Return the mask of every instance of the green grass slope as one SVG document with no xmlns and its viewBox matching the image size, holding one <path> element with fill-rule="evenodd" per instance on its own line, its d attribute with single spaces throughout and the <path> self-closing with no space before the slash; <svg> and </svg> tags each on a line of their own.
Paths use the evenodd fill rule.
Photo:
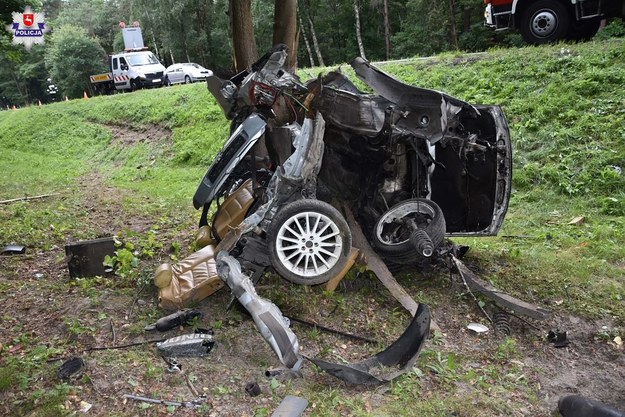
<svg viewBox="0 0 625 417">
<path fill-rule="evenodd" d="M 443 55 L 432 59 L 388 64 L 382 68 L 408 83 L 443 91 L 471 103 L 501 104 L 509 120 L 514 150 L 514 174 L 511 207 L 499 238 L 466 240 L 487 271 L 497 271 L 488 277 L 503 288 L 542 303 L 557 302 L 558 306 L 593 316 L 608 313 L 625 318 L 623 279 L 625 230 L 623 218 L 625 211 L 625 85 L 625 44 L 620 40 L 581 44 L 501 50 L 470 56 Z M 0 112 L 0 197 L 4 199 L 73 189 L 78 179 L 95 172 L 105 184 L 127 190 L 126 201 L 129 213 L 170 213 L 182 211 L 193 217 L 190 200 L 199 179 L 222 144 L 228 131 L 228 123 L 202 83 L 59 103 L 45 106 Z M 25 240 L 28 245 L 41 243 L 39 228 L 45 227 L 45 216 L 57 217 L 66 230 L 79 226 L 54 210 L 42 214 L 20 209 L 24 206 L 0 206 L 1 235 L 5 243 Z M 133 129 L 140 136 L 156 128 L 172 133 L 163 140 L 139 140 L 128 144 L 114 138 L 115 129 Z M 585 223 L 575 226 L 567 223 L 576 216 L 585 216 Z"/>
</svg>

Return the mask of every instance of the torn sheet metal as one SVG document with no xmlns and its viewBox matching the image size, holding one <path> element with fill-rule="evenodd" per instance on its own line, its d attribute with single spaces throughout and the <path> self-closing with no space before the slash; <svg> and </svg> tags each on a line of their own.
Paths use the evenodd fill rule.
<svg viewBox="0 0 625 417">
<path fill-rule="evenodd" d="M 404 110 L 404 117 L 396 122 L 397 127 L 406 129 L 418 136 L 423 137 L 433 144 L 441 140 L 447 132 L 450 125 L 454 124 L 453 118 L 464 109 L 469 109 L 474 115 L 478 115 L 479 111 L 469 104 L 436 91 L 408 85 L 387 74 L 373 66 L 362 58 L 358 57 L 351 64 L 358 76 L 381 96 L 398 105 Z"/>
<path fill-rule="evenodd" d="M 401 336 L 385 350 L 364 361 L 351 364 L 336 364 L 324 360 L 313 358 L 309 360 L 331 375 L 350 383 L 361 385 L 378 385 L 389 382 L 398 376 L 411 370 L 429 334 L 431 316 L 428 306 L 420 304 L 411 323 Z"/>
<path fill-rule="evenodd" d="M 0 250 L 0 255 L 12 255 L 25 254 L 26 250 L 26 247 L 21 245 L 8 245 L 6 246 Z"/>
<path fill-rule="evenodd" d="M 263 337 L 270 345 L 282 363 L 289 368 L 299 369 L 303 359 L 299 353 L 299 345 L 297 337 L 289 327 L 288 321 L 282 314 L 279 308 L 274 304 L 258 295 L 251 280 L 242 272 L 239 262 L 227 253 L 222 251 L 217 254 L 217 267 L 219 276 L 230 288 L 232 293 L 251 315 L 258 329 Z"/>
<path fill-rule="evenodd" d="M 214 345 L 213 335 L 208 334 L 197 333 L 193 334 L 187 334 L 171 338 L 161 343 L 157 343 L 157 350 L 162 356 L 169 357 L 199 357 L 207 355 L 212 349 Z"/>
<path fill-rule="evenodd" d="M 271 417 L 300 417 L 308 406 L 308 402 L 305 398 L 289 395 L 284 398 L 284 399 L 272 414 Z"/>
<path fill-rule="evenodd" d="M 502 292 L 496 288 L 477 277 L 478 276 L 468 269 L 465 264 L 453 255 L 450 255 L 460 275 L 470 288 L 479 292 L 504 308 L 514 311 L 515 313 L 524 315 L 537 320 L 543 320 L 549 317 L 551 313 L 547 310 L 535 305 L 522 301 Z"/>
</svg>

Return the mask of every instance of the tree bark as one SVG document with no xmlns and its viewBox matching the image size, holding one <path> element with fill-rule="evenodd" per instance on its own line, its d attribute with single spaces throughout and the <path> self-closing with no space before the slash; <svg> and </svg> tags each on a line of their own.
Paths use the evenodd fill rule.
<svg viewBox="0 0 625 417">
<path fill-rule="evenodd" d="M 230 0 L 230 4 L 229 11 L 231 23 L 234 54 L 234 66 L 236 71 L 241 71 L 251 66 L 258 58 L 257 48 L 254 36 L 253 29 L 251 9 L 251 0 Z"/>
<path fill-rule="evenodd" d="M 462 11 L 463 19 L 463 32 L 465 33 L 470 31 L 471 27 L 471 17 L 472 9 L 468 7 L 464 6 Z"/>
<path fill-rule="evenodd" d="M 389 15 L 388 0 L 384 0 L 383 7 L 384 24 L 385 38 L 385 56 L 386 60 L 390 59 L 391 42 L 390 35 L 390 28 Z"/>
<path fill-rule="evenodd" d="M 310 63 L 310 66 L 313 67 L 315 66 L 314 59 L 310 45 L 302 20 L 301 16 L 299 16 L 299 22 L 301 33 L 303 37 L 306 48 Z"/>
<path fill-rule="evenodd" d="M 457 51 L 459 48 L 459 44 L 455 18 L 456 10 L 455 0 L 448 0 L 449 7 L 450 21 L 450 33 L 452 44 Z"/>
<path fill-rule="evenodd" d="M 288 62 L 287 64 L 290 70 L 295 70 L 297 63 L 297 0 L 275 0 L 274 7 L 273 41 L 273 45 L 281 43 L 287 45 L 289 53 Z"/>
<path fill-rule="evenodd" d="M 313 41 L 313 45 L 316 53 L 318 62 L 321 67 L 324 67 L 325 65 L 319 46 L 313 22 L 309 14 L 308 19 L 309 25 L 311 32 L 311 36 Z"/>
<path fill-rule="evenodd" d="M 355 19 L 356 30 L 356 34 L 359 51 L 361 57 L 366 60 L 366 58 L 360 30 L 360 23 L 359 4 L 358 0 L 354 0 L 353 4 Z"/>
</svg>

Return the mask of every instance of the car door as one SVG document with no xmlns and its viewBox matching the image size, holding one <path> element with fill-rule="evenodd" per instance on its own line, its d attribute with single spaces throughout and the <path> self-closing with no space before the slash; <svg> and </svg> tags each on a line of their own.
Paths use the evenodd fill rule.
<svg viewBox="0 0 625 417">
<path fill-rule="evenodd" d="M 130 78 L 128 74 L 128 65 L 124 57 L 113 57 L 112 62 L 112 71 L 114 79 L 115 88 L 119 90 L 122 89 L 130 89 Z"/>
<path fill-rule="evenodd" d="M 173 83 L 179 83 L 183 82 L 184 78 L 183 79 L 182 69 L 180 65 L 174 67 L 172 73 L 171 71 L 170 80 Z"/>
</svg>

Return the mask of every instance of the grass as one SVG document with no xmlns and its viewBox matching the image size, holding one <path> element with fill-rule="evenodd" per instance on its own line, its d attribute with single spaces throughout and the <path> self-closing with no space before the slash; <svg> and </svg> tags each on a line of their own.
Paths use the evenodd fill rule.
<svg viewBox="0 0 625 417">
<path fill-rule="evenodd" d="M 108 232 L 120 236 L 119 257 L 125 279 L 37 283 L 42 291 L 79 294 L 89 299 L 94 312 L 66 319 L 66 335 L 46 344 L 25 327 L 4 316 L 13 333 L 3 348 L 22 344 L 18 353 L 0 358 L 0 395 L 37 387 L 17 400 L 16 410 L 25 415 L 63 415 L 62 405 L 74 387 L 50 382 L 53 369 L 46 361 L 59 353 L 56 347 L 73 348 L 82 338 L 100 336 L 105 325 L 98 322 L 114 315 L 99 296 L 133 297 L 135 287 L 149 279 L 156 263 L 190 253 L 190 236 L 199 215 L 191 206 L 191 197 L 202 174 L 225 140 L 229 127 L 219 108 L 201 83 L 0 112 L 0 200 L 49 193 L 61 193 L 58 197 L 0 205 L 0 244 L 17 243 L 27 245 L 30 253 L 44 253 L 75 239 L 93 238 Z M 514 152 L 513 193 L 503 229 L 498 237 L 455 240 L 471 247 L 468 257 L 492 283 L 511 294 L 564 314 L 576 314 L 589 319 L 608 317 L 618 326 L 625 327 L 625 252 L 622 247 L 625 237 L 625 104 L 625 43 L 608 41 L 491 51 L 477 57 L 446 54 L 432 59 L 384 65 L 384 69 L 407 83 L 443 91 L 471 103 L 501 104 L 509 121 Z M 342 389 L 324 384 L 322 373 L 298 386 L 283 383 L 272 388 L 272 399 L 288 394 L 303 395 L 311 402 L 311 415 L 403 415 L 406 409 L 423 416 L 456 415 L 460 416 L 526 414 L 537 401 L 536 370 L 520 363 L 526 348 L 514 338 L 499 339 L 489 351 L 454 352 L 443 344 L 431 343 L 410 373 L 394 381 L 385 393 Z M 368 323 L 365 331 L 385 340 L 400 329 L 406 320 L 389 299 L 371 286 L 349 291 L 371 277 L 350 273 L 345 292 L 325 293 L 321 290 L 277 284 L 263 293 L 292 315 L 332 311 L 347 318 L 355 311 L 362 317 L 379 313 L 387 328 Z M 408 274 L 399 279 L 416 298 L 440 309 L 450 301 L 448 282 Z M 119 354 L 103 353 L 101 359 L 112 363 L 141 364 L 141 370 L 123 379 L 169 381 L 159 366 L 138 349 Z M 17 284 L 25 277 L 18 260 L 11 259 L 0 283 L 0 296 L 5 297 L 34 283 Z M 94 200 L 111 211 L 102 225 L 94 224 L 88 214 Z M 214 385 L 212 393 L 224 398 L 239 395 L 237 386 L 227 382 Z M 240 319 L 210 318 L 219 332 L 237 327 Z M 136 142 L 123 143 L 110 127 L 132 129 Z M 302 328 L 296 330 L 314 345 L 328 337 Z M 148 308 L 137 315 L 146 323 L 158 317 L 159 312 Z M 257 415 L 268 415 L 273 407 L 257 403 L 252 410 Z M 452 299 L 467 316 L 472 312 L 457 295 Z M 136 233 L 129 221 L 143 221 L 146 233 Z M 603 338 L 609 341 L 620 334 L 609 328 Z M 574 226 L 568 221 L 582 215 L 585 222 Z M 166 132 L 158 138 L 146 139 L 151 131 Z M 141 334 L 140 325 L 128 327 L 131 334 Z M 47 391 L 39 389 L 46 380 Z"/>
</svg>

